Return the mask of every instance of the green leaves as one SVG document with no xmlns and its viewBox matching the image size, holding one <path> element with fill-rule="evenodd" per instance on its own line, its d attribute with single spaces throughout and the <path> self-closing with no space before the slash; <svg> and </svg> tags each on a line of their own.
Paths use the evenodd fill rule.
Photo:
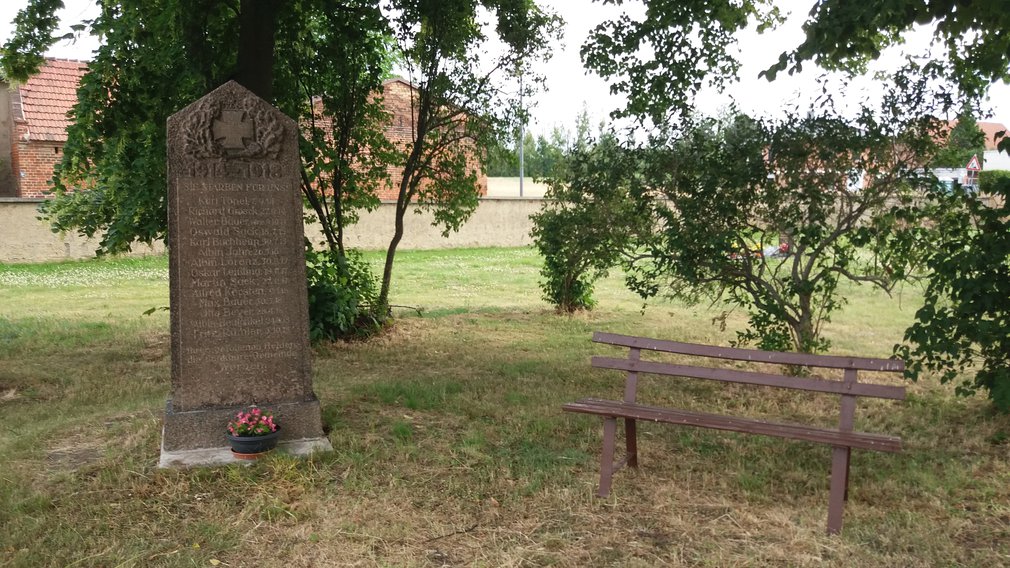
<svg viewBox="0 0 1010 568">
<path fill-rule="evenodd" d="M 803 62 L 812 61 L 826 69 L 843 69 L 858 72 L 864 71 L 867 61 L 878 58 L 884 49 L 901 41 L 901 35 L 917 25 L 935 23 L 935 40 L 946 50 L 952 76 L 964 94 L 981 95 L 992 82 L 1010 77 L 1010 36 L 1006 33 L 1010 26 L 1010 15 L 1003 0 L 948 1 L 912 0 L 881 0 L 870 2 L 854 2 L 850 0 L 823 0 L 814 6 L 804 27 L 806 38 L 803 43 L 788 54 L 783 54 L 778 63 L 764 73 L 773 80 L 777 72 L 799 70 Z"/>
<path fill-rule="evenodd" d="M 977 155 L 981 161 L 986 148 L 985 133 L 978 127 L 972 108 L 968 107 L 959 114 L 956 125 L 947 132 L 946 142 L 937 154 L 933 161 L 935 167 L 950 168 L 964 168 L 973 155 Z"/>
<path fill-rule="evenodd" d="M 36 73 L 44 61 L 43 53 L 61 38 L 52 36 L 59 23 L 56 12 L 65 6 L 61 0 L 29 0 L 28 5 L 18 13 L 14 21 L 15 28 L 14 33 L 3 47 L 0 62 L 2 74 L 7 80 L 19 83 L 27 82 L 29 76 Z"/>
<path fill-rule="evenodd" d="M 309 334 L 311 342 L 332 341 L 340 339 L 364 339 L 379 332 L 386 318 L 384 313 L 378 313 L 376 282 L 366 263 L 356 251 L 352 251 L 345 256 L 336 251 L 315 251 L 306 246 L 306 272 L 308 284 L 309 321 Z"/>
<path fill-rule="evenodd" d="M 981 178 L 985 188 L 985 196 L 956 186 L 951 193 L 939 192 L 942 214 L 936 216 L 932 230 L 921 237 L 919 246 L 926 250 L 925 265 L 932 273 L 927 283 L 923 306 L 917 311 L 915 323 L 906 331 L 904 344 L 896 347 L 896 353 L 910 360 L 908 376 L 914 380 L 925 373 L 937 373 L 942 382 L 957 381 L 957 393 L 968 395 L 980 390 L 986 392 L 996 408 L 1004 412 L 1010 411 L 1010 309 L 1010 210 L 1006 205 L 1010 190 L 1010 173 L 989 171 Z"/>
<path fill-rule="evenodd" d="M 174 0 L 164 3 L 130 1 L 104 4 L 100 15 L 92 24 L 93 33 L 101 33 L 105 39 L 81 82 L 62 161 L 54 175 L 54 198 L 41 209 L 57 231 L 77 231 L 86 236 L 101 235 L 99 253 L 113 253 L 129 250 L 135 241 L 147 243 L 164 238 L 166 229 L 165 122 L 168 116 L 224 81 L 235 65 L 235 13 L 222 2 L 198 2 L 194 0 Z M 39 38 L 56 28 L 52 11 L 61 2 L 36 1 L 18 15 L 16 37 L 7 43 L 3 64 L 10 74 L 26 76 L 36 70 L 24 62 L 40 55 L 47 45 L 42 40 L 30 42 L 18 38 Z"/>
<path fill-rule="evenodd" d="M 838 295 L 839 282 L 846 279 L 889 289 L 915 259 L 907 246 L 918 225 L 895 221 L 893 204 L 928 203 L 920 191 L 924 184 L 920 155 L 894 144 L 897 135 L 912 136 L 899 121 L 878 120 L 868 113 L 851 120 L 826 111 L 770 122 L 735 114 L 688 123 L 674 136 L 655 136 L 648 145 L 628 149 L 607 136 L 586 152 L 574 152 L 551 187 L 552 201 L 535 218 L 534 240 L 545 258 L 542 285 L 546 298 L 565 312 L 591 306 L 592 282 L 619 262 L 627 270 L 629 287 L 645 298 L 660 294 L 695 301 L 725 302 L 747 311 L 749 326 L 737 340 L 773 350 L 823 351 L 829 346 L 820 329 L 846 301 Z M 907 247 L 890 248 L 895 241 Z"/>
<path fill-rule="evenodd" d="M 772 25 L 780 17 L 769 0 L 686 2 L 679 0 L 650 0 L 645 3 L 647 9 L 644 19 L 634 19 L 624 13 L 613 21 L 604 23 L 593 30 L 580 52 L 585 66 L 611 82 L 611 93 L 627 95 L 628 106 L 614 115 L 650 120 L 656 125 L 664 125 L 672 116 L 687 117 L 693 108 L 693 98 L 706 85 L 720 87 L 736 75 L 740 63 L 729 52 L 735 41 L 734 35 L 753 20 L 764 26 Z"/>
<path fill-rule="evenodd" d="M 544 208 L 532 216 L 534 226 L 531 232 L 535 245 L 544 258 L 540 284 L 546 300 L 564 313 L 593 308 L 593 283 L 633 249 L 636 237 L 649 229 L 648 209 L 635 197 L 641 197 L 639 162 L 633 151 L 622 146 L 613 134 L 603 134 L 595 144 L 574 148 L 557 169 L 554 177 L 550 180 Z"/>
</svg>

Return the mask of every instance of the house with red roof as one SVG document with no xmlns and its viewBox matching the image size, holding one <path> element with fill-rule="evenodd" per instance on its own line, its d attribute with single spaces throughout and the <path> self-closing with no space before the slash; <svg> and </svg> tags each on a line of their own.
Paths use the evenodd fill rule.
<svg viewBox="0 0 1010 568">
<path fill-rule="evenodd" d="M 983 156 L 980 156 L 983 160 L 982 168 L 990 170 L 1010 170 L 1010 155 L 998 151 L 997 145 L 1003 138 L 998 136 L 1002 131 L 1010 137 L 1010 132 L 1004 124 L 992 122 L 978 122 L 977 125 L 982 130 L 985 135 L 985 151 Z"/>
<path fill-rule="evenodd" d="M 972 164 L 972 169 L 968 168 L 968 163 L 952 168 L 933 168 L 932 173 L 949 187 L 954 183 L 974 187 L 978 185 L 978 175 L 981 170 L 1010 170 L 1010 154 L 998 151 L 998 145 L 1002 138 L 1002 133 L 1010 134 L 1010 130 L 1002 123 L 981 121 L 976 123 L 984 135 L 984 150 L 982 154 L 977 156 L 978 161 Z M 945 132 L 949 133 L 957 124 L 956 119 L 947 122 L 947 128 Z"/>
<path fill-rule="evenodd" d="M 62 149 L 67 139 L 66 130 L 70 123 L 67 114 L 76 102 L 76 89 L 87 68 L 87 62 L 49 58 L 36 74 L 24 84 L 8 90 L 0 83 L 0 197 L 44 198 L 51 187 L 54 166 L 62 159 Z M 383 100 L 392 117 L 386 128 L 386 137 L 399 144 L 407 143 L 413 135 L 412 102 L 413 87 L 404 79 L 396 78 L 383 82 Z M 397 195 L 396 184 L 402 174 L 402 167 L 390 166 L 391 184 L 379 190 L 380 199 L 395 200 Z M 479 172 L 477 182 L 481 196 L 487 193 L 487 177 Z"/>
<path fill-rule="evenodd" d="M 47 59 L 38 74 L 31 77 L 26 83 L 4 91 L 0 99 L 0 182 L 0 197 L 42 198 L 50 188 L 54 165 L 62 159 L 63 146 L 67 139 L 66 130 L 70 123 L 67 114 L 76 102 L 76 91 L 81 78 L 86 71 L 86 62 L 61 59 Z"/>
</svg>

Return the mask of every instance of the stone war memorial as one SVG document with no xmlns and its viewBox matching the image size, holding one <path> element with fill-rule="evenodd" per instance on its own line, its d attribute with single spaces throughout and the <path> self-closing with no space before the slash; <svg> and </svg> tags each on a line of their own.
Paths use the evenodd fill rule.
<svg viewBox="0 0 1010 568">
<path fill-rule="evenodd" d="M 234 461 L 225 436 L 227 423 L 240 410 L 254 404 L 274 412 L 281 426 L 280 450 L 297 455 L 331 447 L 322 430 L 320 405 L 312 390 L 311 377 L 301 195 L 299 189 L 300 166 L 296 122 L 232 80 L 168 118 L 168 192 L 172 393 L 166 405 L 160 463 L 162 467 L 221 464 Z"/>
</svg>

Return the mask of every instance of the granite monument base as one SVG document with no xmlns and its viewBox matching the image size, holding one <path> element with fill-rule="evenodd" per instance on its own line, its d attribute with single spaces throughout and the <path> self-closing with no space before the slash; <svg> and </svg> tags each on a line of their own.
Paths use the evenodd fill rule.
<svg viewBox="0 0 1010 568">
<path fill-rule="evenodd" d="M 232 455 L 226 439 L 226 426 L 238 411 L 245 410 L 247 406 L 224 407 L 180 412 L 173 411 L 171 398 L 166 405 L 159 467 L 184 467 L 198 465 L 218 465 L 238 461 Z M 278 445 L 278 451 L 295 455 L 303 455 L 316 451 L 332 451 L 331 444 L 323 433 L 320 406 L 317 400 L 262 405 L 274 413 L 281 426 L 281 436 Z"/>
</svg>

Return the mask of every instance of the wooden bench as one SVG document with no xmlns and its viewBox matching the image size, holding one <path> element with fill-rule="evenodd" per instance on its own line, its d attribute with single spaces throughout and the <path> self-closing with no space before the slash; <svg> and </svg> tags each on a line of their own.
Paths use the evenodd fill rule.
<svg viewBox="0 0 1010 568">
<path fill-rule="evenodd" d="M 593 336 L 594 342 L 630 348 L 626 358 L 592 357 L 592 367 L 627 371 L 623 402 L 589 398 L 563 405 L 565 411 L 603 416 L 603 442 L 599 496 L 606 497 L 610 491 L 613 473 L 624 465 L 638 467 L 636 420 L 645 420 L 822 443 L 833 446 L 827 532 L 834 535 L 841 531 L 843 510 L 847 495 L 850 452 L 852 448 L 897 452 L 901 450 L 901 438 L 852 431 L 857 397 L 862 396 L 901 400 L 905 398 L 905 387 L 858 382 L 857 371 L 901 372 L 905 369 L 903 361 L 895 359 L 876 359 L 775 352 L 711 346 L 597 332 Z M 768 386 L 840 395 L 841 400 L 839 425 L 837 430 L 643 405 L 636 402 L 639 373 L 647 373 Z M 729 369 L 663 363 L 640 360 L 642 350 L 646 350 L 711 358 L 821 368 L 844 369 L 844 377 L 842 381 Z M 625 419 L 626 457 L 621 463 L 614 463 L 616 424 L 618 417 Z"/>
</svg>

